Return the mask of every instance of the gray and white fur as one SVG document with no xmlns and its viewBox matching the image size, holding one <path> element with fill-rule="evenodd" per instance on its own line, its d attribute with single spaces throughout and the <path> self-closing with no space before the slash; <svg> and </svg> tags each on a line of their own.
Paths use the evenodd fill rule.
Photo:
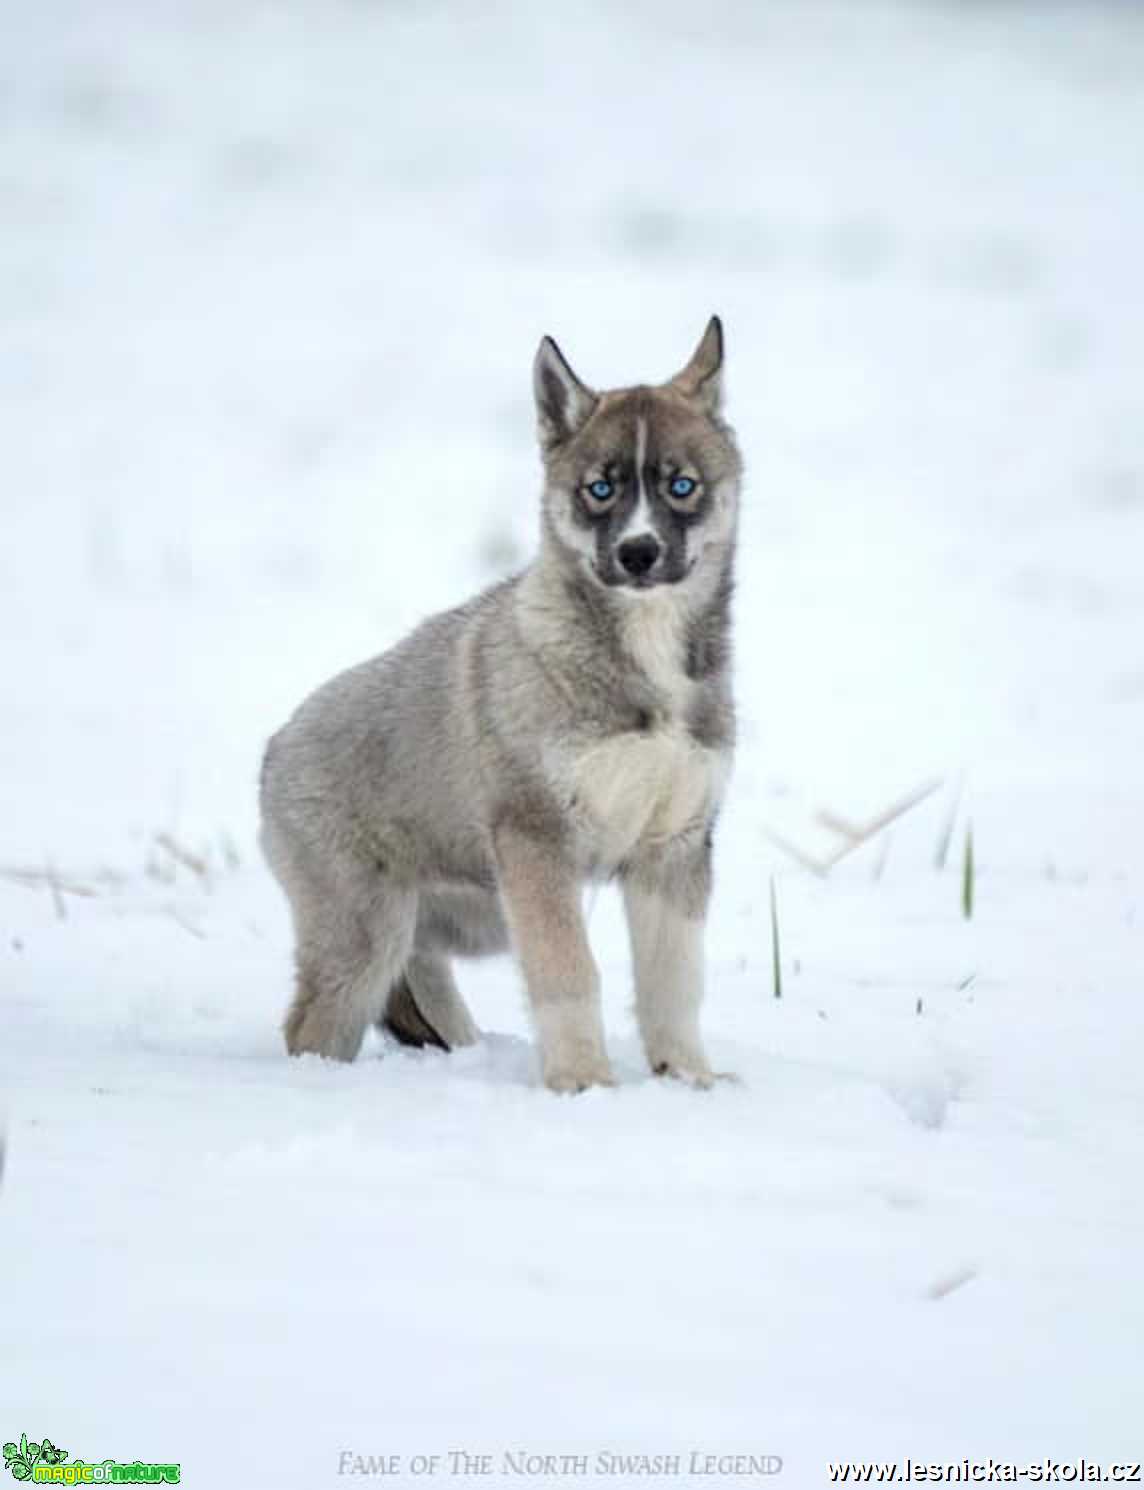
<svg viewBox="0 0 1144 1490">
<path fill-rule="evenodd" d="M 597 392 L 580 382 L 550 337 L 541 342 L 533 368 L 544 475 L 540 549 L 526 571 L 427 621 L 391 650 L 336 677 L 312 694 L 268 745 L 262 771 L 262 845 L 291 905 L 296 936 L 296 990 L 284 1024 L 288 1050 L 352 1061 L 371 1022 L 381 1023 L 406 1042 L 451 1048 L 475 1042 L 479 1032 L 452 978 L 451 958 L 514 950 L 526 983 L 546 1085 L 559 1092 L 610 1083 L 597 974 L 582 916 L 582 888 L 593 879 L 619 877 L 630 931 L 639 1030 L 651 1069 L 705 1087 L 713 1078 L 700 1036 L 704 924 L 711 888 L 712 835 L 731 762 L 734 735 L 729 628 L 741 461 L 721 412 L 722 328 L 714 317 L 687 366 L 666 384 Z"/>
</svg>

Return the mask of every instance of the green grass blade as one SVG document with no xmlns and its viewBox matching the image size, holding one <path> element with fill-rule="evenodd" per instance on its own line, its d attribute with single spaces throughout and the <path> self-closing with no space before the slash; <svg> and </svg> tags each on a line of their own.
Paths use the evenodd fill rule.
<svg viewBox="0 0 1144 1490">
<path fill-rule="evenodd" d="M 770 879 L 770 905 L 772 952 L 773 996 L 777 999 L 782 999 L 782 976 L 780 938 L 775 881 L 773 874 Z"/>
</svg>

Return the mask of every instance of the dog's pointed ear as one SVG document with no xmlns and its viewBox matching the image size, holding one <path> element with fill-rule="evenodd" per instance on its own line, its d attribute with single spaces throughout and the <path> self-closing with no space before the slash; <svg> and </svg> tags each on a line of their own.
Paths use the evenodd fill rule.
<svg viewBox="0 0 1144 1490">
<path fill-rule="evenodd" d="M 720 407 L 722 396 L 722 372 L 724 352 L 723 328 L 719 316 L 712 316 L 696 349 L 686 366 L 670 381 L 670 385 L 686 395 L 700 402 L 708 413 L 716 413 Z"/>
<path fill-rule="evenodd" d="M 569 439 L 585 424 L 597 405 L 598 396 L 578 379 L 552 337 L 543 336 L 533 364 L 533 384 L 537 412 L 539 437 L 542 449 L 547 450 Z"/>
</svg>

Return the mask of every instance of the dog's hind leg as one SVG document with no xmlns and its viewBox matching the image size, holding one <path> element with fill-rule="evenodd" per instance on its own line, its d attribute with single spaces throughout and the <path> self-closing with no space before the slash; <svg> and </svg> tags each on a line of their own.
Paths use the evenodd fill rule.
<svg viewBox="0 0 1144 1490">
<path fill-rule="evenodd" d="M 297 979 L 296 992 L 284 1024 L 287 1049 L 294 1055 L 310 1052 L 342 1061 L 354 1060 L 368 1026 L 380 1019 L 389 993 L 410 956 L 416 915 L 416 894 L 411 889 L 375 881 L 356 895 L 350 886 L 327 887 L 293 874 L 287 887 L 295 918 Z"/>
<path fill-rule="evenodd" d="M 417 1046 L 431 1045 L 446 1050 L 474 1044 L 479 1038 L 479 1031 L 456 986 L 448 960 L 442 955 L 416 951 L 389 993 L 382 1020 L 383 1026 L 403 1044 Z"/>
</svg>

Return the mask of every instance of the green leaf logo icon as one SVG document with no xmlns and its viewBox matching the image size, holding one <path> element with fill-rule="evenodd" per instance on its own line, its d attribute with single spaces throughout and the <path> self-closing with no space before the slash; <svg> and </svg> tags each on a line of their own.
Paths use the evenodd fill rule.
<svg viewBox="0 0 1144 1490">
<path fill-rule="evenodd" d="M 29 1442 L 26 1433 L 21 1435 L 20 1443 L 10 1442 L 3 1445 L 4 1460 L 14 1479 L 23 1482 L 32 1479 L 35 1467 L 40 1463 L 53 1466 L 58 1465 L 67 1458 L 67 1452 L 57 1448 L 47 1437 L 41 1442 Z"/>
</svg>

